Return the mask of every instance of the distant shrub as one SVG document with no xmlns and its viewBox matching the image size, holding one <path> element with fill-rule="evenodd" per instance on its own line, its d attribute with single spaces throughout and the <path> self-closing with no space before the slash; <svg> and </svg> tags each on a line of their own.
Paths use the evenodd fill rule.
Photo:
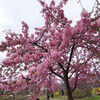
<svg viewBox="0 0 100 100">
<path fill-rule="evenodd" d="M 83 89 L 76 89 L 73 93 L 73 97 L 76 98 L 81 98 L 90 97 L 92 95 L 92 91 L 91 90 Z"/>
<path fill-rule="evenodd" d="M 58 91 L 54 93 L 55 97 L 59 96 L 60 93 Z"/>
<path fill-rule="evenodd" d="M 100 95 L 100 87 L 96 88 L 93 89 L 93 94 Z"/>
</svg>

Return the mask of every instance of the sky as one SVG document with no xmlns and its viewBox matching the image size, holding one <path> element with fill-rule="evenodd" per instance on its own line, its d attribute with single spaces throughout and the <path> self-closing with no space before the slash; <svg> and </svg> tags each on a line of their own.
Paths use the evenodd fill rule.
<svg viewBox="0 0 100 100">
<path fill-rule="evenodd" d="M 29 26 L 30 30 L 29 28 L 30 35 L 32 33 L 34 33 L 34 27 L 42 27 L 44 24 L 44 19 L 42 18 L 42 14 L 40 12 L 42 8 L 38 1 L 36 0 L 0 0 L 0 42 L 5 39 L 4 38 L 5 35 L 2 31 L 6 29 L 12 29 L 10 30 L 17 33 L 21 32 L 21 21 L 25 21 Z M 66 6 L 64 6 L 64 9 L 66 17 L 68 17 L 68 19 L 73 20 L 73 25 L 75 25 L 76 21 L 80 19 L 80 14 L 82 9 L 80 5 L 78 3 L 77 5 L 77 0 L 69 0 Z M 91 11 L 95 0 L 82 0 L 82 4 L 85 9 L 86 7 L 86 10 Z M 5 56 L 6 53 L 1 53 L 0 51 L 0 59 L 1 59 L 5 58 L 6 54 Z M 48 4 L 51 0 L 45 0 Z M 57 4 L 60 0 L 56 0 Z"/>
</svg>

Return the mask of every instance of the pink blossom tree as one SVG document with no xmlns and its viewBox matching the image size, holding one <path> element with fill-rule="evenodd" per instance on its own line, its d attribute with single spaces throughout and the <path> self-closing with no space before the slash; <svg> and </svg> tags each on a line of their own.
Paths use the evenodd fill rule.
<svg viewBox="0 0 100 100">
<path fill-rule="evenodd" d="M 45 20 L 45 24 L 43 27 L 39 28 L 35 28 L 35 33 L 30 35 L 28 29 L 29 29 L 28 25 L 24 22 L 22 22 L 22 33 L 8 32 L 5 38 L 5 41 L 2 41 L 0 45 L 0 51 L 2 52 L 6 51 L 7 53 L 7 58 L 2 61 L 1 63 L 0 72 L 1 70 L 0 77 L 1 75 L 0 82 L 0 86 L 5 89 L 15 92 L 18 92 L 23 90 L 27 88 L 30 90 L 28 91 L 33 91 L 33 97 L 31 98 L 34 98 L 36 94 L 40 93 L 41 94 L 48 86 L 50 92 L 54 92 L 54 90 L 57 84 L 57 81 L 58 77 L 63 81 L 65 85 L 68 98 L 68 100 L 74 100 L 72 96 L 72 94 L 75 89 L 78 85 L 79 84 L 83 82 L 87 83 L 93 80 L 94 79 L 93 74 L 96 72 L 97 73 L 96 67 L 93 67 L 94 63 L 96 66 L 95 58 L 98 62 L 100 58 L 100 8 L 100 4 L 98 0 L 96 0 L 95 4 L 91 12 L 89 12 L 84 9 L 81 13 L 81 19 L 77 21 L 76 25 L 73 28 L 71 25 L 72 21 L 67 19 L 64 14 L 63 5 L 67 3 L 67 0 L 63 0 L 57 5 L 55 5 L 55 1 L 53 0 L 51 1 L 50 5 L 47 5 L 44 1 L 40 0 L 39 1 L 43 8 L 41 12 L 43 13 L 43 16 Z M 99 65 L 98 63 L 98 67 L 99 69 Z"/>
</svg>

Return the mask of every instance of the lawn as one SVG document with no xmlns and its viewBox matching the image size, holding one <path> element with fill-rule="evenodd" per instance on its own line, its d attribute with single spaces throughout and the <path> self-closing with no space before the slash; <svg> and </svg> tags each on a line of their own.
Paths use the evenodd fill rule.
<svg viewBox="0 0 100 100">
<path fill-rule="evenodd" d="M 99 100 L 100 98 L 100 96 L 96 96 L 88 98 L 76 99 L 75 97 L 75 100 Z M 49 99 L 52 100 L 67 100 L 67 96 L 59 96 L 53 99 Z M 43 97 L 39 100 L 45 100 L 45 98 Z"/>
<path fill-rule="evenodd" d="M 27 100 L 27 98 L 23 95 L 17 95 L 16 97 L 15 95 L 15 100 Z M 14 98 L 7 96 L 9 95 L 4 95 L 4 97 L 3 95 L 1 99 L 0 97 L 0 100 L 14 100 Z"/>
<path fill-rule="evenodd" d="M 100 96 L 94 96 L 94 97 L 81 99 L 75 99 L 78 100 L 99 100 L 100 98 Z"/>
<path fill-rule="evenodd" d="M 76 99 L 74 100 L 99 100 L 100 98 L 100 96 L 93 96 L 95 97 L 88 98 Z M 50 100 L 67 100 L 67 96 L 59 96 L 53 99 L 51 97 Z M 23 95 L 17 95 L 16 97 L 15 95 L 15 100 L 27 100 L 27 98 Z M 2 96 L 4 97 L 0 98 L 0 100 L 14 100 L 14 98 L 9 98 L 9 96 Z M 45 97 L 44 96 L 39 99 L 41 100 L 45 100 Z"/>
<path fill-rule="evenodd" d="M 100 96 L 96 96 L 94 97 L 88 98 L 76 99 L 74 100 L 99 100 L 100 98 Z M 66 100 L 67 100 L 67 97 L 65 95 L 64 97 L 60 97 L 57 99 Z"/>
</svg>

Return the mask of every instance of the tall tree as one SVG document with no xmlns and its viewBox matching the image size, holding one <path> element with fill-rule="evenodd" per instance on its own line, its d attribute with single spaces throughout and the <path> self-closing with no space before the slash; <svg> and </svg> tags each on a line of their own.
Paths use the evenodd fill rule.
<svg viewBox="0 0 100 100">
<path fill-rule="evenodd" d="M 100 10 L 99 6 L 100 4 L 98 0 L 96 0 L 95 4 L 92 11 L 90 12 L 89 12 L 84 9 L 81 13 L 81 19 L 77 21 L 76 25 L 73 28 L 71 25 L 72 21 L 65 17 L 63 7 L 63 5 L 67 3 L 67 0 L 63 0 L 57 5 L 55 5 L 55 1 L 53 0 L 51 1 L 50 5 L 47 5 L 44 1 L 40 0 L 39 1 L 43 8 L 41 12 L 43 13 L 43 16 L 45 20 L 45 24 L 43 27 L 39 28 L 35 28 L 35 33 L 30 35 L 28 29 L 29 29 L 28 25 L 24 22 L 22 22 L 22 33 L 18 34 L 13 32 L 8 32 L 6 38 L 5 36 L 5 41 L 2 41 L 0 47 L 0 51 L 5 52 L 3 51 L 7 51 L 7 58 L 2 61 L 1 64 L 0 71 L 1 79 L 0 77 L 1 84 L 0 84 L 2 88 L 15 92 L 21 91 L 27 88 L 30 90 L 28 91 L 33 91 L 33 99 L 36 94 L 41 93 L 47 87 L 49 87 L 50 92 L 54 91 L 56 84 L 57 77 L 58 77 L 63 81 L 65 85 L 68 98 L 68 100 L 74 100 L 72 96 L 72 94 L 75 89 L 78 85 L 80 83 L 84 82 L 86 83 L 93 80 L 93 73 L 94 75 L 93 64 L 94 64 L 93 59 L 99 59 L 100 57 Z M 25 75 L 25 71 L 26 73 L 28 75 Z M 51 84 L 49 84 L 50 82 L 51 80 Z"/>
</svg>

